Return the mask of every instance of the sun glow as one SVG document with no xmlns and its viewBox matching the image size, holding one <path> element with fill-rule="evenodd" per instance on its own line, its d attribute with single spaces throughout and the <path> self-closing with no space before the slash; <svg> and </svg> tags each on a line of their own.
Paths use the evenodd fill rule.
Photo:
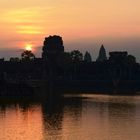
<svg viewBox="0 0 140 140">
<path fill-rule="evenodd" d="M 34 45 L 30 44 L 26 44 L 25 47 L 26 50 L 28 51 L 32 51 L 32 46 Z"/>
</svg>

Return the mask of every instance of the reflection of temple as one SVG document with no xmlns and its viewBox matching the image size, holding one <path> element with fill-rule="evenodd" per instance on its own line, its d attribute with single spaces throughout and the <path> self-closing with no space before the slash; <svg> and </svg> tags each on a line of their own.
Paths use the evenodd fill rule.
<svg viewBox="0 0 140 140">
<path fill-rule="evenodd" d="M 69 127 L 68 123 L 70 122 L 73 125 L 75 125 L 81 117 L 82 109 L 82 99 L 68 98 L 63 98 L 57 97 L 59 98 L 54 97 L 52 99 L 50 98 L 46 101 L 48 102 L 44 101 L 42 104 L 43 122 L 45 136 L 46 140 L 51 134 L 52 137 L 52 134 L 56 134 L 53 137 L 54 139 L 63 134 L 64 132 L 65 134 L 65 129 L 66 127 L 69 131 L 71 128 L 68 129 L 67 127 Z M 67 123 L 67 119 L 69 121 Z M 58 94 L 57 92 L 56 94 Z"/>
<path fill-rule="evenodd" d="M 47 131 L 49 132 L 47 133 L 51 133 L 51 129 L 52 131 L 55 130 L 61 130 L 62 128 L 63 112 L 64 107 L 63 105 L 63 101 L 59 99 L 55 100 L 54 98 L 53 101 L 50 99 L 46 102 L 43 102 L 42 105 L 42 110 L 44 122 L 43 125 L 44 123 L 44 131 L 48 132 Z"/>
</svg>

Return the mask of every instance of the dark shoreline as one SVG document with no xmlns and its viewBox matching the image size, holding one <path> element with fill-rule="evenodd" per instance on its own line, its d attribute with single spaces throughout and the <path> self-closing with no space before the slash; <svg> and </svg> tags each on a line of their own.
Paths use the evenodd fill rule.
<svg viewBox="0 0 140 140">
<path fill-rule="evenodd" d="M 67 93 L 67 92 L 72 94 L 76 93 L 77 94 L 84 93 L 88 93 L 95 94 L 93 93 L 99 94 L 118 95 L 140 95 L 140 81 L 121 81 L 116 85 L 114 86 L 112 81 L 102 80 L 66 80 L 60 79 L 62 80 L 56 80 L 48 81 L 36 80 L 36 84 L 35 81 L 32 86 L 31 81 L 26 81 L 17 83 L 13 83 L 7 82 L 0 87 L 0 97 L 4 96 L 9 97 L 19 96 L 20 97 L 35 97 L 56 96 L 60 96 L 63 94 Z"/>
</svg>

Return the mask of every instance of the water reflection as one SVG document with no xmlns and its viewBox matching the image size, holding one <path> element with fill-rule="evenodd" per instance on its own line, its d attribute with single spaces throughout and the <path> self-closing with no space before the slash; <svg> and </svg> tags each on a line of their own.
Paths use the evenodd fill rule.
<svg viewBox="0 0 140 140">
<path fill-rule="evenodd" d="M 62 126 L 63 114 L 63 106 L 62 102 L 59 102 L 59 100 L 54 100 L 56 101 L 49 100 L 48 102 L 44 102 L 42 105 L 43 121 L 44 126 L 43 124 L 44 129 L 42 130 L 45 132 L 43 132 L 45 139 L 49 137 L 52 138 L 50 137 L 55 137 L 55 135 L 57 136 L 61 135 Z"/>
<path fill-rule="evenodd" d="M 100 95 L 82 94 L 77 96 L 66 95 L 60 98 L 58 97 L 53 97 L 48 99 L 31 101 L 31 100 L 19 100 L 10 101 L 4 100 L 0 101 L 0 140 L 17 140 L 47 140 L 55 139 L 62 140 L 60 139 L 85 140 L 121 140 L 139 140 L 140 134 L 139 135 L 140 123 L 140 96 L 116 96 Z"/>
<path fill-rule="evenodd" d="M 135 101 L 133 97 L 129 97 L 129 98 L 120 102 L 119 103 L 115 101 L 115 102 L 110 103 L 108 107 L 109 125 L 110 136 L 111 138 L 114 137 L 118 139 L 135 139 L 135 132 L 139 131 L 135 129 L 134 130 L 135 126 L 134 120 L 135 122 L 136 108 Z"/>
<path fill-rule="evenodd" d="M 41 106 L 27 102 L 11 102 L 11 103 L 4 101 L 0 106 L 0 139 L 3 140 L 17 140 L 15 139 L 22 140 L 32 140 L 32 139 L 36 140 L 40 140 L 42 137 L 42 127 L 41 110 Z"/>
<path fill-rule="evenodd" d="M 62 98 L 59 98 L 55 99 L 51 99 L 46 102 L 43 103 L 42 106 L 43 119 L 44 129 L 45 138 L 52 138 L 53 136 L 53 139 L 60 138 L 62 138 L 63 134 L 64 125 L 63 127 L 63 124 L 65 120 L 66 122 L 65 118 L 67 118 L 70 122 L 67 121 L 67 123 L 73 122 L 77 122 L 80 117 L 80 115 L 82 111 L 82 100 L 80 99 L 75 100 L 75 98 L 66 98 L 68 99 Z M 69 116 L 73 116 L 70 118 L 69 117 Z M 70 120 L 71 118 L 73 119 L 71 120 Z"/>
</svg>

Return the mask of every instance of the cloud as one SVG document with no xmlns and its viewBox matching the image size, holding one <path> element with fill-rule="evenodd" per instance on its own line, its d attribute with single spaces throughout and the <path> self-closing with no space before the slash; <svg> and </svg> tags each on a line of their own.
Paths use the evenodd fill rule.
<svg viewBox="0 0 140 140">
<path fill-rule="evenodd" d="M 7 11 L 3 12 L 3 18 L 1 20 L 6 24 L 7 24 L 8 29 L 10 27 L 14 29 L 18 34 L 39 34 L 43 33 L 43 28 L 46 28 L 43 25 L 47 22 L 46 19 L 46 14 L 48 14 L 48 18 L 51 12 L 53 8 L 54 7 L 33 7 L 31 8 L 15 9 L 14 9 Z"/>
</svg>

